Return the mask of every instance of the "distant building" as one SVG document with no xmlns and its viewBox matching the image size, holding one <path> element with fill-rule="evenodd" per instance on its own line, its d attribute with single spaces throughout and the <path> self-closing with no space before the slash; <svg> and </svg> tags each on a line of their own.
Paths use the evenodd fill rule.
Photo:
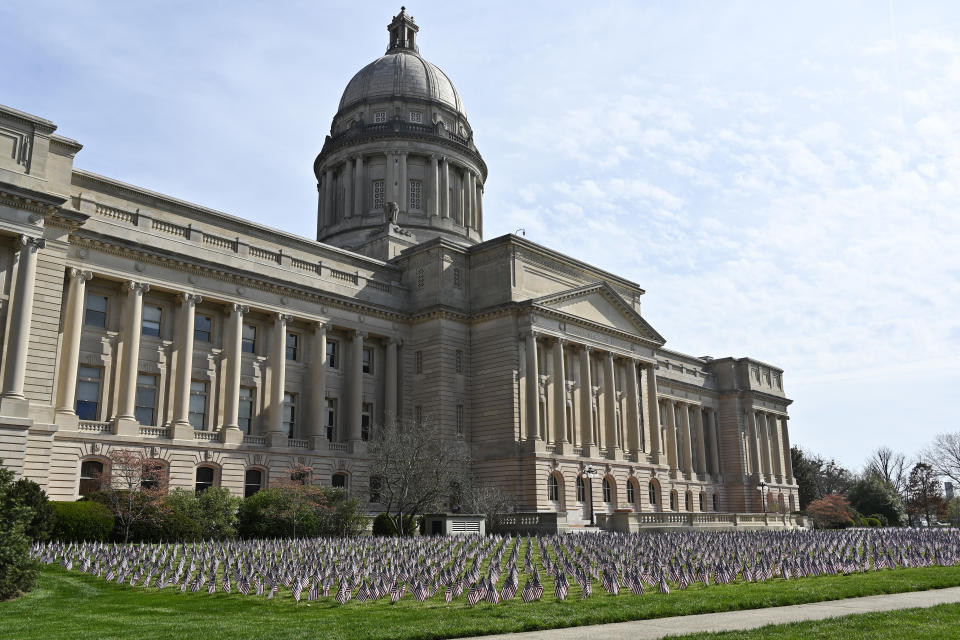
<svg viewBox="0 0 960 640">
<path fill-rule="evenodd" d="M 416 23 L 402 10 L 389 25 L 389 50 L 350 80 L 314 168 L 320 193 L 316 242 L 73 167 L 82 144 L 56 134 L 55 123 L 13 109 L 0 107 L 0 298 L 3 338 L 0 457 L 18 473 L 35 480 L 56 500 L 72 500 L 93 489 L 114 447 L 138 447 L 164 462 L 172 487 L 224 486 L 243 496 L 280 480 L 297 461 L 313 466 L 313 481 L 340 486 L 375 501 L 366 443 L 376 427 L 397 418 L 438 420 L 444 437 L 468 443 L 477 476 L 516 494 L 520 510 L 567 511 L 572 522 L 588 520 L 591 503 L 601 513 L 628 506 L 641 511 L 757 511 L 763 507 L 796 510 L 797 488 L 791 465 L 783 370 L 749 358 L 695 357 L 665 348 L 665 340 L 641 314 L 640 286 L 513 234 L 483 241 L 485 164 L 476 146 L 461 98 L 446 74 L 419 55 Z"/>
</svg>

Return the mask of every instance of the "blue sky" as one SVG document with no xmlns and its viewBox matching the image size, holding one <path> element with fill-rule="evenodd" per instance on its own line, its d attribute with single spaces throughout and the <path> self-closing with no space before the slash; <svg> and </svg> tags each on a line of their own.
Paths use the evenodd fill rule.
<svg viewBox="0 0 960 640">
<path fill-rule="evenodd" d="M 937 433 L 957 430 L 960 364 L 960 4 L 898 2 L 486 2 L 463 6 L 439 1 L 407 5 L 420 26 L 420 53 L 447 72 L 459 90 L 490 173 L 484 201 L 486 238 L 525 228 L 528 238 L 631 279 L 645 288 L 644 314 L 674 349 L 697 355 L 754 357 L 783 367 L 791 408 L 791 441 L 857 468 L 874 447 L 885 444 L 913 455 Z M 85 145 L 75 164 L 80 167 L 306 236 L 315 236 L 316 188 L 311 168 L 349 77 L 386 49 L 386 26 L 399 3 L 79 2 L 8 0 L 0 6 L 0 58 L 5 61 L 0 102 L 50 119 Z"/>
</svg>

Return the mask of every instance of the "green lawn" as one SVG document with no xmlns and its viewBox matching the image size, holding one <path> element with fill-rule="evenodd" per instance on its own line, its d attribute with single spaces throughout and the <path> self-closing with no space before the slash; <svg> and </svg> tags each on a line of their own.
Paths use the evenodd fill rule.
<svg viewBox="0 0 960 640">
<path fill-rule="evenodd" d="M 728 585 L 694 586 L 665 596 L 649 589 L 642 597 L 623 592 L 618 596 L 609 596 L 596 585 L 594 595 L 583 602 L 578 597 L 562 602 L 555 600 L 548 584 L 543 601 L 526 605 L 519 598 L 504 604 L 481 603 L 471 608 L 463 597 L 450 606 L 444 603 L 441 594 L 421 604 L 408 596 L 395 606 L 388 601 L 363 604 L 352 601 L 343 607 L 326 601 L 296 604 L 287 591 L 270 602 L 263 597 L 218 593 L 212 595 L 116 585 L 92 576 L 51 566 L 43 570 L 37 589 L 17 601 L 0 603 L 0 638 L 49 640 L 59 638 L 149 638 L 158 640 L 188 637 L 264 640 L 321 638 L 325 640 L 435 638 L 528 630 L 803 603 L 858 596 L 960 586 L 960 567 L 935 567 L 789 580 L 775 579 L 762 583 L 739 582 Z"/>
<path fill-rule="evenodd" d="M 932 607 L 853 615 L 825 620 L 766 626 L 748 632 L 744 631 L 684 635 L 676 637 L 686 640 L 805 640 L 811 638 L 855 638 L 859 640 L 878 640 L 935 638 L 939 640 L 960 640 L 960 604 L 946 604 Z"/>
</svg>

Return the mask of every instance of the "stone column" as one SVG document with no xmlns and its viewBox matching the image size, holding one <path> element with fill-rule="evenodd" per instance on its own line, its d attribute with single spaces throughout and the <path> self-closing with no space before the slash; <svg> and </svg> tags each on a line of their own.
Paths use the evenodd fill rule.
<svg viewBox="0 0 960 640">
<path fill-rule="evenodd" d="M 407 160 L 408 156 L 407 152 L 401 152 L 399 156 L 399 211 L 406 214 L 409 210 L 409 186 Z"/>
<path fill-rule="evenodd" d="M 674 402 L 669 399 L 665 399 L 665 408 L 667 412 L 666 428 L 667 442 L 667 456 L 671 477 L 675 477 L 678 469 L 676 430 L 676 414 Z"/>
<path fill-rule="evenodd" d="M 325 419 L 326 401 L 326 377 L 327 324 L 317 321 L 313 326 L 313 332 L 311 344 L 311 357 L 310 422 L 311 426 L 310 431 L 311 448 L 315 450 L 322 448 L 326 449 L 326 423 Z"/>
<path fill-rule="evenodd" d="M 704 410 L 702 406 L 695 407 L 695 419 L 694 426 L 696 430 L 697 438 L 697 459 L 698 473 L 706 475 L 708 473 L 707 468 L 705 438 L 705 432 L 703 418 L 703 412 Z"/>
<path fill-rule="evenodd" d="M 568 443 L 566 419 L 566 377 L 563 346 L 565 341 L 558 337 L 554 342 L 553 351 L 553 375 L 552 382 L 554 406 L 554 443 L 562 447 Z"/>
<path fill-rule="evenodd" d="M 125 311 L 126 319 L 122 335 L 123 351 L 120 378 L 117 419 L 114 433 L 129 435 L 139 435 L 139 426 L 135 417 L 135 397 L 139 358 L 139 350 L 141 333 L 143 296 L 150 288 L 149 284 L 130 281 L 124 286 L 128 297 Z"/>
<path fill-rule="evenodd" d="M 771 446 L 767 424 L 763 412 L 759 412 L 756 418 L 757 427 L 761 436 L 760 444 L 762 460 L 763 462 L 762 467 L 765 479 L 769 483 L 773 483 L 773 470 Z"/>
<path fill-rule="evenodd" d="M 682 449 L 683 463 L 683 469 L 688 479 L 696 479 L 696 473 L 694 472 L 692 458 L 692 437 L 690 421 L 689 417 L 690 407 L 685 404 L 680 405 L 681 417 L 681 424 L 683 443 Z"/>
<path fill-rule="evenodd" d="M 226 364 L 226 374 L 224 388 L 224 406 L 223 423 L 221 427 L 221 441 L 241 442 L 243 435 L 240 431 L 238 423 L 239 419 L 239 404 L 241 377 L 243 315 L 249 311 L 249 307 L 235 303 L 226 307 L 229 314 L 229 328 L 227 332 L 225 348 Z"/>
<path fill-rule="evenodd" d="M 58 424 L 62 427 L 75 427 L 78 423 L 75 407 L 75 402 L 80 342 L 82 332 L 85 295 L 85 282 L 93 277 L 91 272 L 72 268 L 68 270 L 68 288 L 63 326 L 63 336 L 61 349 L 56 412 Z"/>
<path fill-rule="evenodd" d="M 756 414 L 752 407 L 748 411 L 748 422 L 750 446 L 753 456 L 753 472 L 758 480 L 762 477 L 762 461 L 760 451 L 760 443 L 756 420 Z"/>
<path fill-rule="evenodd" d="M 782 449 L 780 441 L 778 420 L 775 414 L 769 413 L 765 416 L 770 435 L 773 464 L 771 472 L 775 474 L 775 479 L 778 484 L 784 483 L 784 476 L 782 456 Z"/>
<path fill-rule="evenodd" d="M 350 158 L 344 161 L 343 180 L 344 204 L 343 211 L 344 209 L 343 218 L 352 217 L 354 212 L 353 203 L 354 188 L 353 185 L 353 164 Z"/>
<path fill-rule="evenodd" d="M 184 293 L 179 296 L 181 305 L 179 315 L 179 325 L 177 333 L 177 365 L 174 401 L 173 431 L 172 438 L 194 440 L 194 428 L 189 422 L 189 403 L 193 361 L 194 328 L 195 306 L 202 302 L 202 297 L 194 294 Z"/>
<path fill-rule="evenodd" d="M 655 367 L 654 363 L 648 363 L 645 369 L 647 390 L 647 403 L 648 417 L 647 421 L 648 437 L 650 449 L 652 464 L 661 464 L 661 458 L 662 446 L 660 432 L 659 399 L 658 401 Z"/>
<path fill-rule="evenodd" d="M 788 416 L 781 416 L 782 440 L 786 470 L 787 482 L 792 485 L 796 484 L 792 464 L 792 457 L 788 431 Z"/>
<path fill-rule="evenodd" d="M 459 223 L 463 226 L 467 226 L 467 184 L 467 172 L 465 168 L 459 171 L 460 176 L 460 195 L 457 210 L 457 218 Z"/>
<path fill-rule="evenodd" d="M 327 225 L 330 226 L 336 222 L 336 215 L 333 209 L 334 181 L 333 168 L 328 168 L 325 173 L 324 186 L 324 214 Z"/>
<path fill-rule="evenodd" d="M 397 374 L 398 372 L 398 353 L 399 341 L 394 338 L 389 338 L 386 344 L 386 358 L 384 374 L 384 421 L 387 426 L 393 426 L 399 413 L 398 408 Z"/>
<path fill-rule="evenodd" d="M 629 357 L 626 361 L 627 380 L 627 408 L 625 420 L 627 435 L 627 446 L 632 455 L 632 460 L 639 461 L 642 449 L 641 444 L 639 401 L 638 390 L 637 361 Z"/>
<path fill-rule="evenodd" d="M 347 431 L 348 441 L 357 442 L 362 441 L 362 414 L 363 392 L 363 376 L 362 365 L 365 334 L 358 330 L 353 332 L 350 348 L 351 353 L 350 362 L 350 373 L 348 395 L 349 399 Z"/>
<path fill-rule="evenodd" d="M 596 457 L 596 449 L 593 436 L 592 393 L 592 387 L 590 357 L 591 347 L 583 346 L 580 353 L 580 393 L 581 437 L 584 455 L 591 457 Z"/>
<path fill-rule="evenodd" d="M 318 195 L 318 234 L 324 230 L 327 226 L 327 214 L 325 206 L 325 201 L 326 183 L 325 176 L 321 175 L 318 179 L 317 187 Z"/>
<path fill-rule="evenodd" d="M 606 444 L 607 455 L 617 458 L 621 457 L 621 450 L 619 446 L 617 434 L 617 397 L 614 360 L 614 354 L 608 351 L 604 363 L 604 400 Z"/>
<path fill-rule="evenodd" d="M 716 420 L 716 413 L 711 407 L 708 411 L 708 416 L 709 434 L 711 446 L 711 471 L 714 475 L 715 479 L 721 473 L 720 468 L 719 444 Z"/>
<path fill-rule="evenodd" d="M 431 178 L 430 183 L 430 201 L 427 212 L 429 216 L 436 216 L 440 215 L 440 182 L 439 159 L 436 154 L 430 154 L 431 163 L 430 174 Z"/>
<path fill-rule="evenodd" d="M 293 319 L 291 315 L 276 312 L 274 316 L 273 331 L 273 342 L 270 355 L 270 404 L 268 412 L 268 421 L 267 434 L 268 446 L 275 447 L 288 445 L 289 434 L 283 428 L 283 409 L 285 390 L 286 342 L 286 327 Z"/>
<path fill-rule="evenodd" d="M 392 201 L 396 201 L 396 190 L 395 163 L 394 161 L 396 152 L 388 150 L 385 154 L 384 194 L 383 198 L 385 207 L 384 211 L 386 211 L 386 203 Z"/>
<path fill-rule="evenodd" d="M 365 177 L 364 159 L 362 155 L 358 155 L 355 159 L 354 184 L 353 215 L 360 216 L 364 214 L 364 207 Z"/>
<path fill-rule="evenodd" d="M 526 378 L 526 401 L 527 439 L 534 442 L 541 441 L 539 430 L 539 375 L 537 361 L 537 350 L 536 333 L 532 331 L 525 336 Z"/>
<path fill-rule="evenodd" d="M 477 194 L 477 231 L 482 237 L 483 229 L 483 210 L 482 203 L 483 187 L 482 182 L 479 186 Z"/>
<path fill-rule="evenodd" d="M 466 174 L 467 180 L 466 184 L 468 193 L 467 203 L 468 207 L 467 223 L 465 226 L 472 228 L 476 228 L 475 188 L 475 177 L 473 171 L 468 169 Z"/>
<path fill-rule="evenodd" d="M 24 394 L 24 387 L 34 294 L 38 251 L 45 247 L 45 239 L 22 235 L 20 241 L 15 288 L 8 318 L 9 325 L 5 358 L 6 364 L 0 408 L 0 414 L 21 417 L 27 417 L 29 403 Z"/>
</svg>

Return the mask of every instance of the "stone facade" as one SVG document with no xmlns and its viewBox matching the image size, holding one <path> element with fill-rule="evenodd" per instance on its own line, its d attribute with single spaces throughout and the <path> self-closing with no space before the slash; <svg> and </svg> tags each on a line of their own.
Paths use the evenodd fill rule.
<svg viewBox="0 0 960 640">
<path fill-rule="evenodd" d="M 56 500 L 75 500 L 114 447 L 140 448 L 166 464 L 171 486 L 192 487 L 208 478 L 240 495 L 280 480 L 297 461 L 313 466 L 315 482 L 342 484 L 358 495 L 369 496 L 367 440 L 372 430 L 396 418 L 437 420 L 445 438 L 461 439 L 470 447 L 475 476 L 515 493 L 520 511 L 566 511 L 574 524 L 628 505 L 639 511 L 759 511 L 763 505 L 795 510 L 797 488 L 792 472 L 782 369 L 751 359 L 694 357 L 664 348 L 665 339 L 642 318 L 640 286 L 514 235 L 482 241 L 482 194 L 488 171 L 476 147 L 460 96 L 443 72 L 420 57 L 413 19 L 403 11 L 391 22 L 389 51 L 351 79 L 314 168 L 318 182 L 317 242 L 73 167 L 80 143 L 58 135 L 52 121 L 0 106 L 0 315 L 3 359 L 0 374 L 0 458 L 17 473 L 37 481 Z"/>
</svg>

